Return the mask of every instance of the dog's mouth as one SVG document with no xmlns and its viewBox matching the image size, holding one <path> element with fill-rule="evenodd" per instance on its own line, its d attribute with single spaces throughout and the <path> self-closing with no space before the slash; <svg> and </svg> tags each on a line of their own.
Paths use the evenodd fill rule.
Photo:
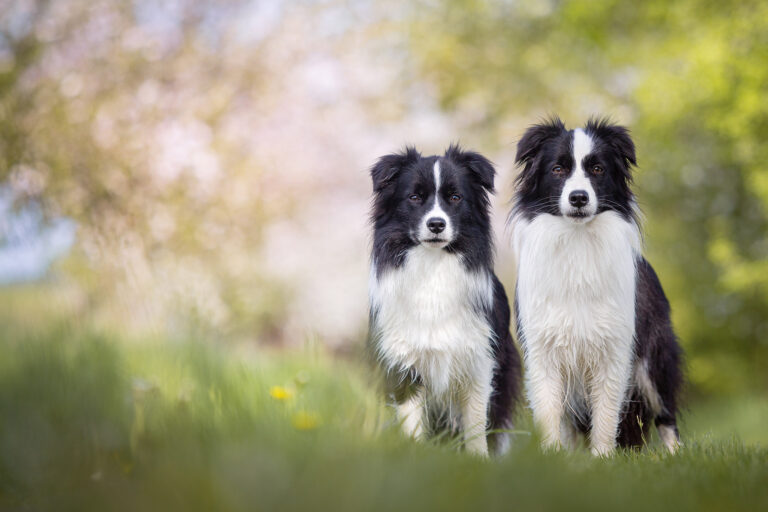
<svg viewBox="0 0 768 512">
<path fill-rule="evenodd" d="M 593 216 L 594 218 L 594 213 L 586 208 L 574 208 L 565 212 L 565 216 L 570 219 L 576 222 L 584 222 L 589 221 Z"/>
<path fill-rule="evenodd" d="M 449 240 L 443 238 L 435 237 L 434 238 L 422 239 L 421 242 L 424 243 L 428 245 L 435 245 L 433 246 L 448 244 Z"/>
</svg>

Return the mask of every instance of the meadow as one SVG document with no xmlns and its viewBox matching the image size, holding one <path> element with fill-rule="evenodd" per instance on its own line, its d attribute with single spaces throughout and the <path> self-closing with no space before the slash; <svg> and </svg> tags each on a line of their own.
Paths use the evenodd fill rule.
<svg viewBox="0 0 768 512">
<path fill-rule="evenodd" d="M 627 452 L 605 460 L 592 458 L 585 449 L 572 453 L 541 453 L 527 413 L 519 415 L 512 451 L 503 458 L 484 462 L 466 454 L 453 442 L 415 443 L 402 438 L 392 414 L 378 392 L 375 378 L 360 356 L 334 356 L 318 342 L 308 341 L 302 349 L 280 352 L 227 343 L 225 339 L 144 337 L 132 338 L 111 332 L 46 305 L 41 290 L 9 289 L 0 294 L 0 508 L 7 510 L 550 510 L 759 510 L 768 505 L 768 452 L 762 424 L 768 405 L 764 399 L 690 403 L 681 425 L 685 446 L 674 457 L 665 452 L 653 435 L 643 452 Z"/>
<path fill-rule="evenodd" d="M 768 143 L 768 2 L 761 0 L 596 1 L 420 0 L 173 0 L 8 0 L 0 2 L 0 510 L 551 510 L 768 510 Z M 528 410 L 520 410 L 510 454 L 499 460 L 478 461 L 449 439 L 420 444 L 404 439 L 363 352 L 370 238 L 371 163 L 407 144 L 437 155 L 452 141 L 481 152 L 496 164 L 496 271 L 510 293 L 516 269 L 504 222 L 514 188 L 516 146 L 528 125 L 556 113 L 573 129 L 594 115 L 605 115 L 630 129 L 638 150 L 634 189 L 645 218 L 645 254 L 656 270 L 672 305 L 673 322 L 685 353 L 687 382 L 681 424 L 684 447 L 674 457 L 664 452 L 653 431 L 644 450 L 596 460 L 584 449 L 571 453 L 541 453 Z"/>
</svg>

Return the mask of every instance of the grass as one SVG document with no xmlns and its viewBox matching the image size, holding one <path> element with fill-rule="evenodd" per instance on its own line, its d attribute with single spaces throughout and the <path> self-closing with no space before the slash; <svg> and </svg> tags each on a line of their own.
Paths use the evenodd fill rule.
<svg viewBox="0 0 768 512">
<path fill-rule="evenodd" d="M 622 453 L 609 460 L 594 459 L 586 452 L 541 454 L 534 435 L 518 433 L 511 453 L 501 460 L 481 461 L 443 444 L 416 444 L 400 437 L 390 411 L 383 405 L 364 365 L 335 359 L 315 347 L 296 353 L 270 353 L 214 346 L 209 342 L 158 340 L 137 342 L 75 326 L 72 322 L 31 322 L 35 315 L 26 315 L 23 327 L 14 320 L 20 317 L 10 307 L 0 318 L 0 508 L 12 510 L 442 510 L 484 509 L 547 510 L 553 509 L 678 510 L 764 509 L 768 502 L 768 450 L 730 437 L 734 424 L 712 422 L 725 405 L 712 403 L 693 408 L 684 426 L 685 446 L 678 455 L 669 456 L 653 441 L 643 453 Z M 754 428 L 765 401 L 757 409 L 746 400 L 728 402 L 735 421 L 744 421 L 750 436 L 765 441 Z M 530 419 L 523 417 L 519 428 L 530 430 Z"/>
</svg>

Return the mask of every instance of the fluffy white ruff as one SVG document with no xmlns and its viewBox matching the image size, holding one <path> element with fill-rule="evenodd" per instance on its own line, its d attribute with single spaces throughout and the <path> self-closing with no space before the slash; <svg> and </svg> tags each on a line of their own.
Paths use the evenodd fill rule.
<svg viewBox="0 0 768 512">
<path fill-rule="evenodd" d="M 493 289 L 491 277 L 487 272 L 468 272 L 457 256 L 435 248 L 417 246 L 409 251 L 403 266 L 385 272 L 377 278 L 375 261 L 371 273 L 370 298 L 374 319 L 374 339 L 380 359 L 389 372 L 413 368 L 422 379 L 424 390 L 417 399 L 421 403 L 407 402 L 401 409 L 406 430 L 412 435 L 421 434 L 423 421 L 413 415 L 425 413 L 428 402 L 432 401 L 448 409 L 451 414 L 459 414 L 468 450 L 487 455 L 487 444 L 484 435 L 492 386 L 494 363 L 490 342 L 492 331 L 485 314 L 493 307 Z"/>
<path fill-rule="evenodd" d="M 542 214 L 529 221 L 518 215 L 513 221 L 513 244 L 518 263 L 517 301 L 519 330 L 525 350 L 527 392 L 536 422 L 542 430 L 545 446 L 569 445 L 563 424 L 566 404 L 586 404 L 592 411 L 591 445 L 593 453 L 601 455 L 609 453 L 614 449 L 621 410 L 632 374 L 635 313 L 636 262 L 641 252 L 641 236 L 636 224 L 611 211 L 596 215 L 589 223 L 577 224 L 559 216 Z"/>
</svg>

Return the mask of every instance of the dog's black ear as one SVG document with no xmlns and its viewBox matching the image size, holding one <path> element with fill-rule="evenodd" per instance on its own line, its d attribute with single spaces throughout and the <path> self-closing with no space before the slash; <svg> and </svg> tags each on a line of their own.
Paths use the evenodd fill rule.
<svg viewBox="0 0 768 512">
<path fill-rule="evenodd" d="M 534 163 L 541 150 L 546 142 L 565 131 L 565 124 L 557 117 L 554 117 L 542 123 L 529 127 L 518 143 L 515 162 L 518 166 L 522 166 L 522 170 L 516 179 L 516 183 L 519 190 L 523 190 L 532 191 L 535 187 L 535 183 L 534 176 L 535 172 Z"/>
<path fill-rule="evenodd" d="M 387 155 L 380 158 L 375 165 L 371 168 L 370 172 L 373 183 L 373 191 L 379 193 L 396 180 L 398 174 L 408 165 L 416 162 L 421 156 L 419 152 L 413 147 L 409 146 L 401 153 Z"/>
<path fill-rule="evenodd" d="M 451 144 L 445 153 L 445 157 L 462 166 L 469 170 L 481 186 L 489 192 L 494 192 L 494 184 L 495 170 L 492 163 L 484 156 L 476 152 L 462 150 L 458 144 Z"/>
<path fill-rule="evenodd" d="M 636 152 L 634 143 L 627 128 L 623 126 L 612 124 L 608 118 L 592 118 L 587 123 L 585 127 L 585 131 L 596 136 L 609 143 L 618 156 L 620 166 L 624 172 L 624 176 L 627 182 L 631 182 L 631 167 L 636 165 Z"/>
<path fill-rule="evenodd" d="M 518 141 L 515 163 L 519 165 L 525 165 L 533 161 L 540 151 L 545 142 L 561 133 L 565 130 L 565 124 L 557 117 L 554 117 L 544 122 L 529 127 L 519 142 Z"/>
<path fill-rule="evenodd" d="M 623 159 L 626 167 L 628 167 L 636 165 L 636 154 L 635 145 L 629 133 L 628 129 L 622 126 L 614 125 L 609 127 L 612 135 L 609 139 L 614 147 L 619 153 Z"/>
</svg>

